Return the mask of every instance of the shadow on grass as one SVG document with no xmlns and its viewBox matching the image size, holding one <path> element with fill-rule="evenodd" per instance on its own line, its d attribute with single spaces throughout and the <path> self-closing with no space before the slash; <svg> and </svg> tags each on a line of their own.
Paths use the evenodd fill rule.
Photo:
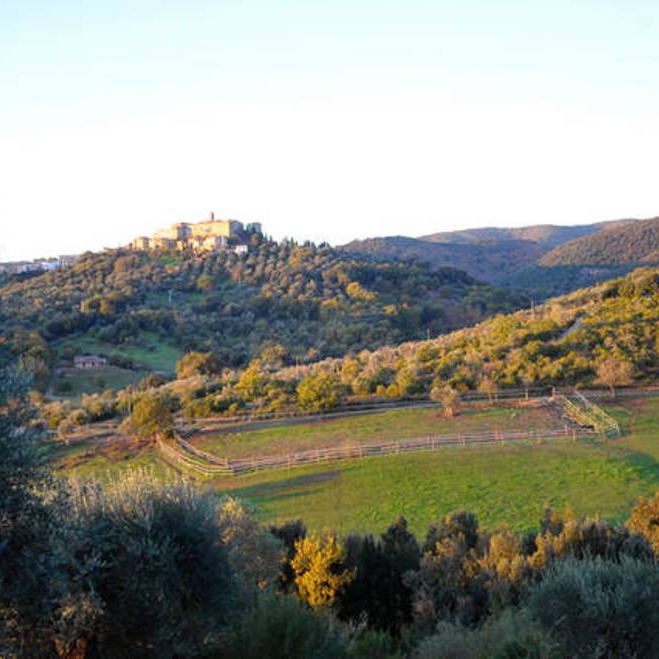
<svg viewBox="0 0 659 659">
<path fill-rule="evenodd" d="M 659 461 L 649 454 L 638 450 L 631 450 L 615 444 L 616 440 L 610 441 L 599 441 L 594 444 L 606 449 L 609 459 L 613 461 L 622 463 L 631 468 L 636 476 L 641 480 L 650 484 L 655 484 L 659 489 Z"/>
<path fill-rule="evenodd" d="M 638 452 L 629 452 L 623 458 L 623 462 L 630 466 L 642 480 L 656 483 L 659 488 L 659 462 L 654 458 L 646 453 Z"/>
<path fill-rule="evenodd" d="M 289 499 L 308 496 L 321 490 L 318 486 L 327 483 L 331 483 L 341 478 L 342 470 L 332 470 L 318 473 L 306 474 L 273 482 L 255 484 L 230 489 L 229 493 L 233 496 L 250 499 L 267 497 L 269 501 Z"/>
</svg>

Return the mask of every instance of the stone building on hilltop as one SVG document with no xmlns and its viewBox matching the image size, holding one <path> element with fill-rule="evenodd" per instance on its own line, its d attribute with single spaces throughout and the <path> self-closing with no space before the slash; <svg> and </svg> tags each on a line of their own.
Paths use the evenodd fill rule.
<svg viewBox="0 0 659 659">
<path fill-rule="evenodd" d="M 139 237 L 132 241 L 131 248 L 137 250 L 164 250 L 177 249 L 181 251 L 190 250 L 197 252 L 217 251 L 227 249 L 232 249 L 238 253 L 246 253 L 252 234 L 262 234 L 262 225 L 258 223 L 249 223 L 245 226 L 241 221 L 226 219 L 216 219 L 212 212 L 209 219 L 198 223 L 178 222 L 169 227 L 157 231 L 150 237 Z"/>
</svg>

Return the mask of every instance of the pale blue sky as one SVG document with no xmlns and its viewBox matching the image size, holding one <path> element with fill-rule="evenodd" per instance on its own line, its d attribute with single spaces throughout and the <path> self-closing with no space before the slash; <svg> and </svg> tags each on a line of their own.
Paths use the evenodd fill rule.
<svg viewBox="0 0 659 659">
<path fill-rule="evenodd" d="M 116 245 L 175 221 L 201 219 L 212 209 L 219 215 L 262 221 L 273 235 L 341 242 L 356 237 L 402 233 L 416 235 L 465 226 L 588 222 L 612 218 L 659 214 L 658 154 L 659 150 L 659 5 L 656 1 L 439 1 L 227 2 L 189 1 L 127 2 L 0 0 L 0 261 Z"/>
</svg>

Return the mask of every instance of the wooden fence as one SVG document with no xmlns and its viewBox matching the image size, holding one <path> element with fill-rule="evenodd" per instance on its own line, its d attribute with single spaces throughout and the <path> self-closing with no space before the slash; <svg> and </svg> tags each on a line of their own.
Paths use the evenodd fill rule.
<svg viewBox="0 0 659 659">
<path fill-rule="evenodd" d="M 593 403 L 577 390 L 573 390 L 572 392 L 555 396 L 555 401 L 561 406 L 566 417 L 581 427 L 590 428 L 597 433 L 603 434 L 610 438 L 620 436 L 621 432 L 618 422 L 609 415 L 601 408 Z"/>
<path fill-rule="evenodd" d="M 575 439 L 579 435 L 588 435 L 594 432 L 587 428 L 577 428 L 566 424 L 561 428 L 543 430 L 489 431 L 455 435 L 439 435 L 361 444 L 344 447 L 331 447 L 263 457 L 258 459 L 245 459 L 229 460 L 201 451 L 182 438 L 177 438 L 173 444 L 159 439 L 157 446 L 165 459 L 173 465 L 206 477 L 217 477 L 237 475 L 268 469 L 287 468 L 325 462 L 419 451 L 437 450 L 443 447 L 493 444 L 504 445 L 508 442 L 532 441 L 539 442 L 546 439 L 563 437 Z"/>
</svg>

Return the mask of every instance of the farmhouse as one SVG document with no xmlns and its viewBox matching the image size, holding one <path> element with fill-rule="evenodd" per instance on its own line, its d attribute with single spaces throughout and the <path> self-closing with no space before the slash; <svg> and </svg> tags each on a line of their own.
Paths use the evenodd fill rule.
<svg viewBox="0 0 659 659">
<path fill-rule="evenodd" d="M 106 367 L 108 363 L 106 358 L 95 355 L 82 355 L 74 357 L 74 368 L 81 370 L 88 370 L 101 369 Z"/>
</svg>

